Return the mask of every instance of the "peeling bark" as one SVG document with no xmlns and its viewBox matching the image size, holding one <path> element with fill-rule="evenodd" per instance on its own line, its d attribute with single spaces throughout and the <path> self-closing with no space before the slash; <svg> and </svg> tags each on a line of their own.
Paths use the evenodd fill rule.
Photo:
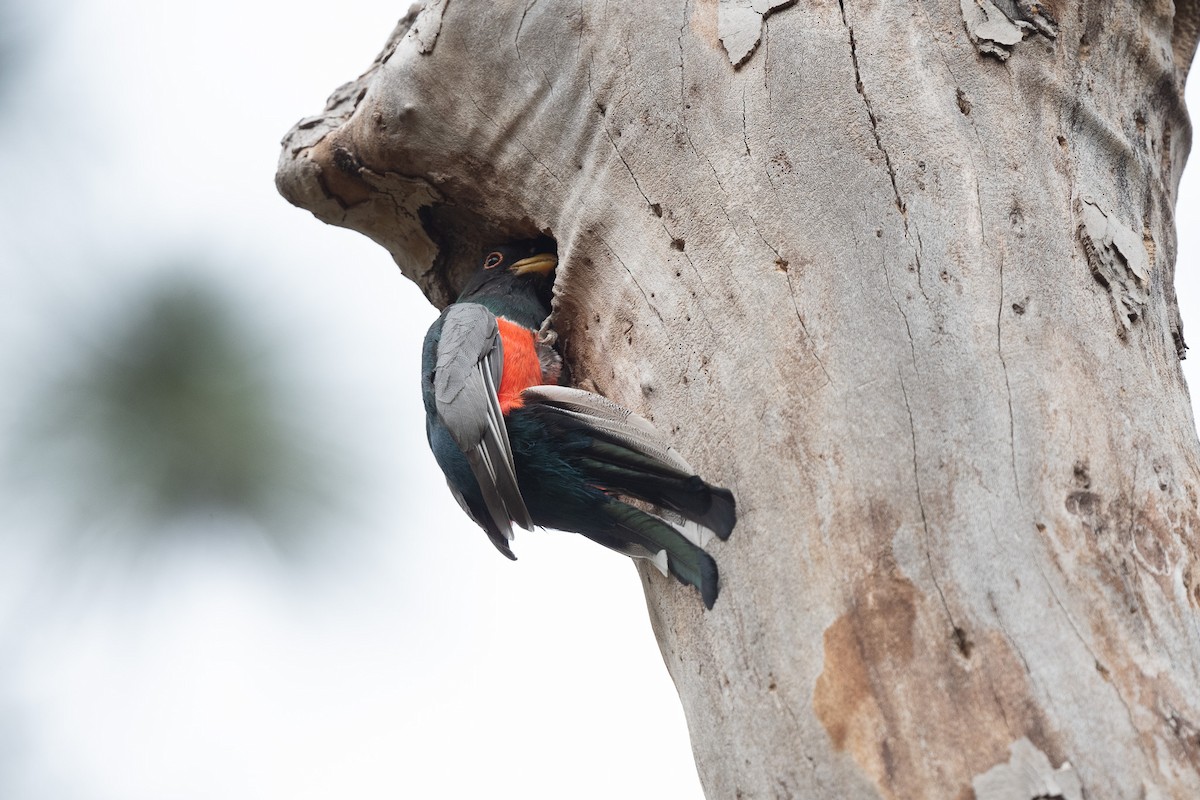
<svg viewBox="0 0 1200 800">
<path fill-rule="evenodd" d="M 649 416 L 704 475 L 735 490 L 742 518 L 730 542 L 712 545 L 722 570 L 722 595 L 711 613 L 672 581 L 642 569 L 651 621 L 687 714 L 701 779 L 710 798 L 1189 798 L 1200 797 L 1200 453 L 1179 362 L 1184 346 L 1174 289 L 1176 189 L 1192 136 L 1181 93 L 1200 29 L 1197 0 L 837 2 L 474 3 L 441 0 L 402 24 L 368 72 L 335 93 L 324 113 L 301 122 L 285 138 L 277 184 L 291 202 L 379 241 L 437 305 L 451 301 L 484 241 L 548 232 L 560 242 L 554 324 L 574 379 Z"/>
<path fill-rule="evenodd" d="M 794 0 L 718 0 L 718 31 L 720 39 L 728 54 L 731 64 L 736 67 L 744 63 L 753 53 L 761 39 L 761 32 L 767 15 L 779 7 L 791 4 Z"/>
</svg>

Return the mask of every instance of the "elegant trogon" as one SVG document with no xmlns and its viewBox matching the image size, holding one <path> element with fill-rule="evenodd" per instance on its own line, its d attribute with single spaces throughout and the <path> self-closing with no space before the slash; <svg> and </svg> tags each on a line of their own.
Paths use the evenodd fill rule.
<svg viewBox="0 0 1200 800">
<path fill-rule="evenodd" d="M 505 556 L 515 559 L 510 547 L 513 523 L 528 529 L 535 525 L 578 533 L 628 556 L 651 559 L 661 571 L 697 588 L 709 609 L 718 595 L 717 564 L 702 547 L 712 534 L 726 540 L 736 523 L 733 494 L 702 481 L 648 421 L 598 394 L 558 385 L 562 367 L 547 324 L 556 258 L 554 240 L 543 238 L 491 247 L 456 302 L 447 307 L 426 334 L 422 357 L 422 387 L 429 444 L 455 498 Z M 623 496 L 651 505 L 653 513 L 622 501 Z"/>
</svg>

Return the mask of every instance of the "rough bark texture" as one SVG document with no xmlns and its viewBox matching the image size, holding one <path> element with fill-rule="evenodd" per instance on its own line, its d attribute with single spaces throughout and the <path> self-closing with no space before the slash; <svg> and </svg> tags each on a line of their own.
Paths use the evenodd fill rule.
<svg viewBox="0 0 1200 800">
<path fill-rule="evenodd" d="M 643 570 L 651 619 L 686 711 L 702 781 L 710 798 L 1200 798 L 1200 451 L 1179 362 L 1183 341 L 1173 289 L 1175 192 L 1192 136 L 1181 93 L 1200 27 L 1200 3 L 1171 1 L 865 0 L 490 3 L 440 0 L 402 25 L 372 69 L 287 135 L 278 179 L 281 192 L 325 221 L 354 228 L 382 243 L 436 304 L 449 301 L 482 240 L 542 230 L 558 237 L 561 259 L 555 320 L 576 378 L 654 419 L 707 477 L 736 491 L 742 519 L 730 542 L 711 546 L 722 569 L 722 594 L 712 613 L 673 581 Z"/>
</svg>

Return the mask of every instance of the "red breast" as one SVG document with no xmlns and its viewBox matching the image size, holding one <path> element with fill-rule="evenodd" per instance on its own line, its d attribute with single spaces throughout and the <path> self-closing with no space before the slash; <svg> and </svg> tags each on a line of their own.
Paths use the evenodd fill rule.
<svg viewBox="0 0 1200 800">
<path fill-rule="evenodd" d="M 504 360 L 500 386 L 498 390 L 498 398 L 502 412 L 506 415 L 511 409 L 522 407 L 521 393 L 527 388 L 544 383 L 542 371 L 535 344 L 534 332 L 499 316 L 497 320 L 503 346 Z"/>
</svg>

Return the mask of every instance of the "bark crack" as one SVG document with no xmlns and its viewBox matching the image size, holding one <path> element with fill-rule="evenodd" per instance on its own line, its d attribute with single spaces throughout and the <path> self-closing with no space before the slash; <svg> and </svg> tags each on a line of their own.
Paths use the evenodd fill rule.
<svg viewBox="0 0 1200 800">
<path fill-rule="evenodd" d="M 922 266 L 919 249 L 911 240 L 906 205 L 899 191 L 895 168 L 889 152 L 883 144 L 879 131 L 878 120 L 863 81 L 857 54 L 857 42 L 853 27 L 849 24 L 845 8 L 844 0 L 838 0 L 843 24 L 848 30 L 851 61 L 855 79 L 856 89 L 863 101 L 870 125 L 875 144 L 883 159 L 893 192 L 894 202 L 901 215 L 905 240 L 912 246 L 919 285 L 924 296 L 924 290 L 921 282 Z"/>
<path fill-rule="evenodd" d="M 683 45 L 684 32 L 688 24 L 687 18 L 689 2 L 684 3 L 684 21 L 680 27 L 677 42 L 679 53 L 680 87 L 680 123 L 690 150 L 707 164 L 722 194 L 730 197 L 713 163 L 706 153 L 701 152 L 695 145 L 691 135 L 686 113 L 689 106 L 686 101 L 685 63 Z M 721 203 L 720 207 L 731 227 L 735 227 L 730 217 L 727 209 L 728 203 Z M 743 133 L 745 129 L 745 121 L 743 116 Z"/>
<path fill-rule="evenodd" d="M 514 46 L 519 60 L 523 59 L 522 58 L 519 44 L 521 31 L 528 12 L 538 0 L 530 0 L 523 9 L 514 38 Z"/>
<path fill-rule="evenodd" d="M 898 371 L 898 375 L 905 407 L 908 415 L 913 457 L 912 463 L 915 487 L 924 535 L 924 548 L 931 579 L 943 607 L 953 629 L 958 627 L 936 575 L 931 556 L 929 523 L 924 503 L 919 472 L 918 453 L 914 418 L 902 372 Z"/>
<path fill-rule="evenodd" d="M 862 79 L 857 54 L 857 44 L 853 28 L 848 22 L 843 0 L 838 1 L 843 23 L 849 34 L 850 54 L 855 77 L 857 91 L 863 100 L 870 123 L 873 136 L 877 148 L 883 157 L 893 190 L 895 203 L 898 209 L 902 214 L 906 214 L 906 207 L 902 200 L 897 184 L 895 171 L 889 153 L 883 145 L 878 129 L 877 119 Z"/>
<path fill-rule="evenodd" d="M 524 22 L 528 13 L 538 0 L 529 0 L 523 10 L 514 38 L 514 48 L 517 55 L 517 59 L 520 64 L 525 65 L 529 63 L 524 58 L 520 48 L 520 37 Z M 544 68 L 537 66 L 537 69 L 541 76 L 542 81 L 547 87 L 552 88 L 553 84 Z"/>
<path fill-rule="evenodd" d="M 915 345 L 908 317 L 896 296 L 891 283 L 890 274 L 885 263 L 883 268 L 885 280 L 889 294 L 893 301 L 901 317 L 905 327 L 910 351 L 910 355 L 914 370 L 919 377 L 920 374 L 915 353 Z"/>
<path fill-rule="evenodd" d="M 916 238 L 916 243 L 914 247 L 914 256 L 916 265 L 918 288 L 927 301 L 929 298 L 925 291 L 922 278 L 921 257 L 923 253 L 923 242 L 915 219 L 912 226 L 913 232 Z"/>
<path fill-rule="evenodd" d="M 1062 613 L 1072 631 L 1096 664 L 1100 665 L 1101 663 L 1095 652 L 1082 634 L 1071 615 L 1062 602 L 1056 590 L 1046 574 L 1040 561 L 1036 559 L 1032 559 L 1056 604 Z M 1125 710 L 1131 728 L 1135 733 L 1138 729 L 1134 721 L 1132 710 L 1114 682 L 1109 682 L 1118 700 Z"/>
<path fill-rule="evenodd" d="M 538 157 L 537 153 L 530 148 L 516 135 L 509 137 L 524 150 L 528 155 L 552 177 L 562 185 L 563 180 Z M 499 131 L 503 132 L 504 128 L 490 115 L 486 112 L 474 98 L 468 95 L 467 98 L 481 115 L 486 119 Z"/>
<path fill-rule="evenodd" d="M 785 271 L 789 292 L 795 315 L 806 340 L 809 346 L 809 352 L 820 367 L 826 379 L 827 383 L 831 385 L 833 382 L 822 360 L 818 354 L 800 311 L 798 305 L 792 280 L 792 276 L 790 271 Z M 772 247 L 768 242 L 768 247 Z M 775 251 L 777 255 L 779 251 Z"/>
<path fill-rule="evenodd" d="M 784 272 L 789 290 L 789 294 L 796 317 L 806 341 L 809 345 L 809 351 L 820 367 L 826 379 L 827 383 L 831 385 L 833 381 L 816 349 L 812 344 L 813 340 L 809 333 L 805 322 L 799 309 L 788 261 L 784 259 L 778 249 L 768 241 L 761 231 L 753 215 L 747 214 L 760 240 L 775 254 L 777 267 Z"/>
<path fill-rule="evenodd" d="M 681 117 L 686 107 L 686 97 L 684 67 L 684 59 L 683 40 L 684 32 L 688 24 L 688 10 L 689 0 L 685 0 L 683 11 L 683 22 L 678 30 L 677 41 L 679 56 L 680 80 L 680 99 Z"/>
<path fill-rule="evenodd" d="M 748 139 L 747 128 L 747 112 L 746 93 L 745 88 L 743 88 L 742 95 L 742 129 L 744 146 L 746 155 L 750 157 L 751 153 Z"/>
<path fill-rule="evenodd" d="M 1007 365 L 1002 346 L 1002 321 L 1005 304 L 1004 285 L 1004 259 L 1002 254 L 999 260 L 999 301 L 997 315 L 997 350 L 1002 369 L 1005 384 L 1009 424 L 1010 450 L 1010 461 L 1015 490 L 1020 504 L 1024 506 L 1018 474 L 1015 455 L 1015 424 L 1012 399 L 1012 393 Z"/>
<path fill-rule="evenodd" d="M 999 612 L 995 602 L 994 595 L 989 591 L 987 595 L 992 611 L 1003 634 L 1022 663 L 1026 672 L 1032 681 L 1032 675 L 1029 671 L 1028 663 L 999 618 Z M 995 685 L 994 674 L 989 670 L 984 672 L 987 676 L 989 687 L 1007 730 L 1012 738 L 1017 738 L 1015 734 L 998 690 Z M 993 522 L 989 519 L 989 529 L 993 539 L 1000 550 L 1004 549 Z"/>
<path fill-rule="evenodd" d="M 1018 642 L 1012 635 L 1001 616 L 993 593 L 989 591 L 987 595 L 994 617 L 998 626 L 1020 661 L 1031 682 L 1036 685 L 1041 685 L 1033 672 Z M 1048 705 L 1053 707 L 1053 696 L 1048 696 Z M 992 532 L 995 537 L 995 530 L 993 525 Z"/>
<path fill-rule="evenodd" d="M 665 328 L 665 321 L 662 315 L 645 290 L 638 281 L 634 273 L 625 263 L 613 247 L 601 236 L 600 241 L 629 275 L 631 281 L 642 295 L 647 306 L 652 310 L 662 326 Z"/>
<path fill-rule="evenodd" d="M 770 41 L 769 30 L 769 20 L 764 17 L 763 26 L 762 46 L 764 51 L 763 66 L 763 86 L 767 93 L 768 100 L 767 107 L 770 108 L 773 99 L 769 79 L 771 73 L 769 55 L 769 45 Z"/>
<path fill-rule="evenodd" d="M 603 131 L 612 148 L 627 171 L 635 187 L 646 203 L 649 208 L 653 205 L 642 188 L 633 170 L 615 142 L 608 128 L 607 121 L 602 123 Z M 597 108 L 603 113 L 603 107 L 597 104 Z"/>
</svg>

